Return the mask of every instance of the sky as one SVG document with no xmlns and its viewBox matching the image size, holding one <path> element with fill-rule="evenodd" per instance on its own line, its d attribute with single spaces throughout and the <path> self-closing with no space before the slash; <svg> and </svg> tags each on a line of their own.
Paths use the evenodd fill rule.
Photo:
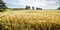
<svg viewBox="0 0 60 30">
<path fill-rule="evenodd" d="M 60 7 L 60 0 L 3 0 L 9 8 L 25 8 L 25 6 L 30 6 L 30 7 L 34 6 L 36 8 L 37 7 L 45 9 L 55 9 L 59 7 Z"/>
</svg>

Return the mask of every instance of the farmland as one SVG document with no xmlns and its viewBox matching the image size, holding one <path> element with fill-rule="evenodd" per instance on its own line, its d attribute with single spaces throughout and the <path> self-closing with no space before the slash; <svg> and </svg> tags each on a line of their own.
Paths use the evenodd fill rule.
<svg viewBox="0 0 60 30">
<path fill-rule="evenodd" d="M 0 12 L 0 29 L 3 30 L 60 30 L 60 10 L 22 10 L 20 11 L 12 11 Z"/>
</svg>

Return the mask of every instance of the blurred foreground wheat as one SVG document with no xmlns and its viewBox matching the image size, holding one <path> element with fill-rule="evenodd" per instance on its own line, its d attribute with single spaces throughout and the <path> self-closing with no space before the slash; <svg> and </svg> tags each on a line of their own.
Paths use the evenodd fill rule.
<svg viewBox="0 0 60 30">
<path fill-rule="evenodd" d="M 41 12 L 42 11 L 36 12 L 38 11 L 28 11 L 30 12 L 26 11 L 11 11 L 13 12 L 9 12 L 1 13 L 0 16 L 0 30 L 60 30 L 60 13 L 55 13 L 55 10 L 53 13 L 51 10 L 51 13 L 47 12 L 46 10 L 46 13 L 44 13 L 45 11 Z"/>
</svg>

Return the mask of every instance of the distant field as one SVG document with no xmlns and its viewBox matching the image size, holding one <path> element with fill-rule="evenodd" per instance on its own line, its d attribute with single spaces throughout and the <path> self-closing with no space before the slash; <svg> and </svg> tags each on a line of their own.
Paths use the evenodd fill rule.
<svg viewBox="0 0 60 30">
<path fill-rule="evenodd" d="M 1 12 L 0 15 L 0 25 L 1 27 L 0 28 L 3 30 L 60 30 L 60 10 L 22 10 L 18 11 L 11 11 Z"/>
</svg>

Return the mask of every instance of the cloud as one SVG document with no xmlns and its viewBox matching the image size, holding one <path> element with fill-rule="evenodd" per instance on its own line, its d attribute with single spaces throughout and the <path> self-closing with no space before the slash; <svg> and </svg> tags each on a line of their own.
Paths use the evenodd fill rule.
<svg viewBox="0 0 60 30">
<path fill-rule="evenodd" d="M 27 6 L 32 6 L 39 7 L 47 9 L 47 8 L 51 8 L 58 7 L 54 4 L 58 2 L 58 0 L 20 0 L 20 4 L 25 5 L 23 6 L 29 5 Z"/>
<path fill-rule="evenodd" d="M 35 0 L 20 0 L 20 4 L 24 5 L 24 6 L 28 5 L 29 6 L 35 6 L 46 5 L 45 3 Z"/>
<path fill-rule="evenodd" d="M 4 0 L 5 3 L 6 1 L 7 6 L 10 8 L 22 8 L 24 6 L 18 2 L 21 2 L 17 0 Z"/>
<path fill-rule="evenodd" d="M 33 7 L 31 6 L 38 7 L 45 9 L 53 9 L 60 6 L 60 0 L 3 0 L 7 3 L 8 7 L 25 7 L 27 5 L 28 6 L 30 6 Z"/>
</svg>

